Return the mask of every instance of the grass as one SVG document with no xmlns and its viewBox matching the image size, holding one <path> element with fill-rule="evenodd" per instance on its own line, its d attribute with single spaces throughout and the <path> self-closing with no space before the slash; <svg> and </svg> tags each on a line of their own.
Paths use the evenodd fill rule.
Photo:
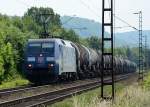
<svg viewBox="0 0 150 107">
<path fill-rule="evenodd" d="M 149 104 L 150 106 L 150 92 L 148 91 L 147 91 L 141 87 L 139 86 L 129 86 L 127 87 L 120 92 L 117 96 L 113 104 L 112 103 L 111 101 L 106 101 L 108 102 L 104 101 L 102 102 L 98 101 L 94 103 L 96 103 L 96 106 L 91 106 L 94 107 L 150 107 Z"/>
<path fill-rule="evenodd" d="M 12 81 L 6 81 L 1 83 L 3 84 L 0 84 L 0 89 L 4 89 L 13 88 L 25 85 L 29 84 L 29 81 L 25 79 L 21 78 L 17 78 L 15 79 L 10 80 Z"/>
<path fill-rule="evenodd" d="M 97 89 L 90 91 L 87 92 L 80 95 L 71 96 L 73 97 L 71 98 L 65 99 L 64 101 L 56 103 L 48 107 L 94 107 L 94 105 L 95 105 L 97 101 L 99 101 L 100 92 L 100 88 L 97 88 Z M 120 91 L 125 87 L 121 84 L 117 84 L 116 86 L 118 91 Z M 108 87 L 107 86 L 106 90 L 109 94 L 110 93 L 110 89 L 112 88 Z"/>
<path fill-rule="evenodd" d="M 61 102 L 54 104 L 48 107 L 73 107 L 75 105 L 80 105 L 77 103 L 80 103 L 81 107 L 84 107 L 88 104 L 84 102 L 92 103 L 91 100 L 92 99 L 96 97 L 98 97 L 99 94 L 97 93 L 100 93 L 100 89 L 98 89 L 100 88 L 96 89 L 92 91 L 90 91 L 88 92 L 77 96 L 77 95 L 71 97 L 73 98 L 69 98 Z M 74 107 L 79 107 L 77 106 L 76 106 Z"/>
<path fill-rule="evenodd" d="M 51 107 L 150 107 L 150 73 L 148 73 L 147 76 L 144 81 L 142 85 L 138 86 L 140 85 L 125 86 L 122 84 L 118 83 L 116 84 L 117 92 L 116 98 L 112 104 L 112 101 L 102 101 L 100 98 L 100 88 L 94 89 L 96 90 L 89 91 L 85 93 L 78 95 L 73 96 L 70 98 L 64 100 L 64 101 L 48 106 Z M 11 81 L 5 82 L 4 82 L 0 85 L 0 89 L 13 88 L 19 86 L 25 85 L 29 83 L 29 81 L 21 78 L 19 78 Z M 110 93 L 110 87 L 107 87 L 106 92 Z"/>
<path fill-rule="evenodd" d="M 150 72 L 149 72 L 145 75 L 147 76 L 143 78 L 145 78 L 143 84 L 142 84 L 144 87 L 145 88 L 149 90 L 150 90 Z"/>
<path fill-rule="evenodd" d="M 150 101 L 149 103 L 150 99 L 150 91 L 148 91 L 140 86 L 128 86 L 130 87 L 126 87 L 124 90 L 123 89 L 121 93 L 119 93 L 113 105 L 109 105 L 108 107 L 150 107 Z"/>
<path fill-rule="evenodd" d="M 126 86 L 128 87 L 119 90 L 119 93 L 114 101 L 114 103 L 111 102 L 113 101 L 103 101 L 100 99 L 99 98 L 100 89 L 97 89 L 78 96 L 73 96 L 72 98 L 62 101 L 64 102 L 57 103 L 48 107 L 150 107 L 150 91 L 146 90 L 148 89 L 143 88 L 140 86 Z"/>
<path fill-rule="evenodd" d="M 150 107 L 150 73 L 148 73 L 147 76 L 141 86 L 141 83 L 140 85 L 136 84 L 128 86 L 121 85 L 119 82 L 117 85 L 117 93 L 116 98 L 112 104 L 112 101 L 106 101 L 102 100 L 99 98 L 100 94 L 100 88 L 90 91 L 86 93 L 84 93 L 80 95 L 76 95 L 71 98 L 69 98 L 61 102 L 54 104 L 48 107 Z M 110 92 L 110 87 L 108 87 L 106 91 Z"/>
</svg>

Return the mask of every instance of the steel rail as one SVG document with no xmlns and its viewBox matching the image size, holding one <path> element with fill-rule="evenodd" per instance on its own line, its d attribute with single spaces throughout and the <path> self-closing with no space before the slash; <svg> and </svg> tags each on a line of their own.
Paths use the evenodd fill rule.
<svg viewBox="0 0 150 107">
<path fill-rule="evenodd" d="M 38 95 L 28 96 L 30 97 L 25 97 L 17 99 L 11 101 L 7 101 L 0 103 L 0 107 L 33 107 L 45 104 L 48 105 L 46 104 L 51 104 L 64 99 L 65 98 L 73 95 L 76 94 L 86 91 L 99 87 L 100 87 L 101 83 L 100 85 L 100 80 L 101 79 L 90 82 L 87 83 L 82 85 L 73 86 L 61 89 L 55 90 L 57 91 L 52 91 L 44 93 Z M 116 81 L 118 81 L 123 80 L 127 78 L 132 74 L 128 74 L 121 76 L 117 77 Z M 109 82 L 110 80 L 111 79 L 106 79 L 105 82 Z"/>
</svg>

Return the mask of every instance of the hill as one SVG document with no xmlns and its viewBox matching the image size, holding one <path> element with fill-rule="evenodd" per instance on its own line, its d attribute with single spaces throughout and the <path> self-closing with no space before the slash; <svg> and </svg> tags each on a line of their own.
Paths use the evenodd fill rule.
<svg viewBox="0 0 150 107">
<path fill-rule="evenodd" d="M 93 35 L 96 36 L 100 36 L 101 34 L 101 30 L 102 28 L 100 23 L 93 20 L 88 19 L 84 18 L 74 17 L 67 16 L 63 16 L 61 17 L 61 21 L 62 23 L 66 22 L 67 23 L 63 24 L 63 27 L 69 29 L 73 28 L 77 34 L 79 34 L 81 37 L 86 38 L 84 37 L 89 37 Z M 130 32 L 116 33 L 115 40 L 115 45 L 118 47 L 124 46 L 137 47 L 138 45 L 138 32 L 136 31 L 132 31 Z M 143 30 L 143 35 L 148 35 L 150 35 L 150 30 L 145 30 L 144 32 Z M 150 39 L 150 37 L 148 36 L 148 42 Z M 86 29 L 78 29 L 81 28 L 85 28 L 86 26 Z M 150 46 L 150 43 L 148 43 L 148 46 Z M 106 34 L 108 34 L 107 31 Z"/>
<path fill-rule="evenodd" d="M 116 45 L 127 46 L 127 45 L 131 47 L 137 47 L 138 45 L 139 39 L 138 32 L 136 31 L 131 31 L 131 32 L 117 33 L 116 36 Z M 144 30 L 143 32 L 143 36 L 147 35 L 147 42 L 148 41 L 150 41 L 150 37 L 148 35 L 150 35 L 150 30 Z M 150 43 L 148 42 L 148 46 L 150 46 Z M 143 40 L 144 38 L 143 43 L 145 40 L 144 36 L 143 38 Z"/>
<path fill-rule="evenodd" d="M 62 18 L 61 16 L 61 21 L 63 24 L 64 22 L 63 27 L 69 29 L 73 28 L 71 29 L 75 30 L 76 33 L 83 37 L 88 37 L 93 35 L 98 36 L 101 34 L 101 24 L 93 20 L 90 20 L 85 18 L 73 17 L 67 16 L 63 16 Z M 79 29 L 82 28 L 84 29 Z"/>
</svg>

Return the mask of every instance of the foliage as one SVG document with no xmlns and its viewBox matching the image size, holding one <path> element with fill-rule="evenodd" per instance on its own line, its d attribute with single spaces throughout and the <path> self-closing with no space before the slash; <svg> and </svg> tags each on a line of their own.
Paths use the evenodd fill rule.
<svg viewBox="0 0 150 107">
<path fill-rule="evenodd" d="M 0 15 L 0 83 L 5 80 L 10 80 L 14 78 L 20 73 L 21 73 L 21 64 L 23 57 L 23 50 L 26 42 L 28 38 L 29 38 L 35 35 L 35 33 L 27 31 L 25 32 L 23 32 L 23 26 L 21 18 L 17 17 L 11 17 L 3 15 Z"/>
<path fill-rule="evenodd" d="M 150 67 L 150 49 L 147 49 L 147 59 L 146 60 L 148 64 L 148 67 Z"/>
<path fill-rule="evenodd" d="M 18 79 L 13 79 L 13 81 L 5 82 L 7 81 L 2 82 L 0 86 L 0 89 L 5 89 L 14 88 L 19 86 L 23 86 L 29 84 L 29 81 L 21 78 L 16 78 Z"/>
<path fill-rule="evenodd" d="M 106 103 L 101 106 L 112 107 L 149 107 L 150 101 L 149 103 L 150 97 L 150 92 L 146 90 L 141 88 L 142 87 L 136 86 L 130 86 L 126 88 L 119 93 L 113 105 L 111 102 L 104 102 Z"/>
<path fill-rule="evenodd" d="M 23 21 L 25 25 L 25 29 L 23 30 L 27 31 L 31 31 L 35 32 L 35 33 L 40 35 L 44 30 L 43 28 L 43 24 L 46 23 L 46 28 L 47 32 L 48 32 L 54 37 L 59 37 L 64 39 L 73 41 L 74 42 L 79 42 L 79 37 L 72 29 L 68 30 L 64 29 L 61 24 L 60 17 L 57 13 L 54 13 L 53 9 L 49 8 L 45 8 L 39 7 L 41 8 L 33 7 L 29 9 L 28 10 L 25 14 L 23 18 Z M 42 15 L 45 14 L 47 15 Z"/>
<path fill-rule="evenodd" d="M 49 107 L 81 107 L 149 107 L 150 103 L 149 101 L 150 99 L 150 91 L 146 89 L 136 85 L 132 85 L 130 86 L 125 87 L 123 86 L 117 88 L 119 88 L 119 92 L 117 93 L 114 101 L 113 102 L 108 100 L 108 101 L 103 100 L 99 99 L 100 88 L 99 90 L 99 88 L 95 90 L 87 92 L 87 93 L 82 94 L 78 96 L 73 96 L 72 98 L 64 100 L 64 101 L 57 103 Z"/>
<path fill-rule="evenodd" d="M 78 95 L 76 95 L 69 99 L 67 99 L 61 102 L 54 104 L 51 106 L 48 107 L 81 107 L 79 106 L 83 107 L 87 107 L 88 104 L 92 103 L 93 100 L 90 99 L 98 98 L 99 93 L 98 95 L 99 92 L 100 94 L 100 89 L 98 89 L 100 88 L 96 89 L 92 91 L 90 91 L 86 93 L 76 96 Z M 91 107 L 93 107 L 92 105 Z"/>
<path fill-rule="evenodd" d="M 61 102 L 59 102 L 48 107 L 97 107 L 96 105 L 98 104 L 96 103 L 100 101 L 99 97 L 100 95 L 100 90 L 102 89 L 98 88 L 96 89 L 95 89 L 91 91 L 89 91 L 80 95 L 71 96 L 73 97 L 68 99 L 67 99 Z M 116 84 L 117 91 L 121 91 L 124 87 L 122 84 Z M 107 90 L 110 94 L 111 90 L 111 87 L 107 87 L 106 92 Z"/>
<path fill-rule="evenodd" d="M 145 75 L 143 84 L 144 88 L 150 90 L 150 72 L 147 72 L 146 77 Z M 148 69 L 148 71 L 149 71 L 149 70 Z"/>
<path fill-rule="evenodd" d="M 79 43 L 96 50 L 100 50 L 101 48 L 101 39 L 95 36 L 94 36 L 87 38 L 82 38 L 77 35 L 73 29 L 66 29 L 62 27 L 62 24 L 60 20 L 60 16 L 56 13 L 55 14 L 52 8 L 47 8 L 39 7 L 41 8 L 34 7 L 29 8 L 23 17 L 13 16 L 1 15 L 0 13 L 0 83 L 3 81 L 15 78 L 17 74 L 18 75 L 21 74 L 22 76 L 22 67 L 24 52 L 24 48 L 26 43 L 29 38 L 39 38 L 41 34 L 43 31 L 43 23 L 47 22 L 46 26 L 47 32 L 54 37 L 58 38 L 58 37 L 63 39 L 70 40 L 74 42 Z M 135 61 L 137 58 L 137 49 L 123 48 L 117 48 L 115 54 L 130 58 Z M 48 14 L 44 16 L 42 14 Z M 47 21 L 48 17 L 50 17 L 49 20 L 48 19 Z"/>
<path fill-rule="evenodd" d="M 26 43 L 29 38 L 39 38 L 39 35 L 42 33 L 43 29 L 43 21 L 44 21 L 49 17 L 47 16 L 43 16 L 40 14 L 51 14 L 50 16 L 50 20 L 47 20 L 47 26 L 46 26 L 48 31 L 51 35 L 73 41 L 74 42 L 79 42 L 79 36 L 72 30 L 67 30 L 63 28 L 62 28 L 61 24 L 60 17 L 58 14 L 54 13 L 53 9 L 49 8 L 45 8 L 39 7 L 41 8 L 32 7 L 25 13 L 23 17 L 14 16 L 12 17 L 0 14 L 0 83 L 2 83 L 2 81 L 10 80 L 14 78 L 18 75 L 21 74 L 22 76 L 22 67 L 24 52 L 24 48 Z M 42 18 L 43 20 L 40 19 Z"/>
<path fill-rule="evenodd" d="M 122 47 L 118 48 L 115 48 L 114 51 L 114 55 L 117 56 L 125 58 L 130 60 L 131 61 L 136 62 L 134 63 L 138 64 L 138 48 Z"/>
<path fill-rule="evenodd" d="M 29 9 L 28 10 L 25 14 L 24 17 L 29 16 L 31 16 L 35 21 L 38 25 L 42 26 L 43 21 L 45 21 L 49 16 L 50 18 L 51 19 L 47 21 L 48 25 L 48 28 L 53 27 L 50 25 L 54 25 L 61 26 L 60 16 L 56 13 L 55 14 L 52 8 L 47 8 L 39 7 L 41 8 L 33 7 Z M 49 14 L 44 16 L 42 14 Z"/>
<path fill-rule="evenodd" d="M 102 49 L 101 48 L 101 39 L 100 39 L 96 36 L 92 36 L 88 38 L 87 37 L 87 41 L 88 43 L 90 48 L 98 50 Z"/>
</svg>

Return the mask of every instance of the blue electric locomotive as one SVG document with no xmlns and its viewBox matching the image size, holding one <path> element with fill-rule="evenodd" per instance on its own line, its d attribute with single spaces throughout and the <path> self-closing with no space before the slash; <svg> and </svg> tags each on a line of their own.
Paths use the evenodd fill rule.
<svg viewBox="0 0 150 107">
<path fill-rule="evenodd" d="M 69 76 L 73 74 L 76 75 L 76 59 L 75 50 L 73 46 L 72 47 L 71 42 L 65 40 L 59 39 L 29 39 L 26 47 L 25 54 L 25 74 L 30 81 L 35 83 L 38 82 L 45 82 L 55 80 L 57 80 L 61 74 L 62 78 L 63 77 L 62 75 L 67 76 L 65 75 Z"/>
</svg>

